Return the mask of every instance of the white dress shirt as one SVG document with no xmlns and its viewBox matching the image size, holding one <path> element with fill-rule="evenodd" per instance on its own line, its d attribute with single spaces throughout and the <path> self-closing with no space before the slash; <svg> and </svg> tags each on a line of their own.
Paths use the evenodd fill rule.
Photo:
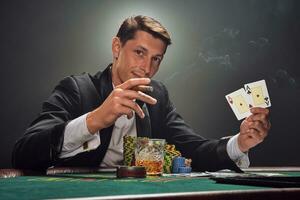
<svg viewBox="0 0 300 200">
<path fill-rule="evenodd" d="M 73 120 L 67 124 L 64 133 L 64 139 L 62 151 L 59 157 L 62 158 L 70 157 L 82 152 L 92 150 L 97 148 L 101 143 L 100 139 L 99 132 L 93 135 L 89 133 L 86 123 L 86 119 L 87 113 Z M 116 120 L 115 125 L 112 132 L 112 137 L 107 151 L 105 155 L 103 160 L 100 165 L 102 167 L 114 167 L 122 164 L 123 160 L 123 135 L 137 136 L 136 128 L 135 115 L 130 119 L 127 119 L 127 115 L 123 115 Z M 250 163 L 249 161 L 248 154 L 241 152 L 238 146 L 237 140 L 238 134 L 237 134 L 230 138 L 227 144 L 227 152 L 229 156 L 239 167 L 244 168 L 248 168 Z"/>
</svg>

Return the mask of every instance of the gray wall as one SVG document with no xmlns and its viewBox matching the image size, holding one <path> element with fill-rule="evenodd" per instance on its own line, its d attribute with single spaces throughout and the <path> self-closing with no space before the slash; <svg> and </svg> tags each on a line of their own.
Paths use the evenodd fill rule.
<svg viewBox="0 0 300 200">
<path fill-rule="evenodd" d="M 104 68 L 111 60 L 110 43 L 124 17 L 140 14 L 151 16 L 161 21 L 170 31 L 173 39 L 173 44 L 169 49 L 158 73 L 155 78 L 165 82 L 178 111 L 192 127 L 205 137 L 216 138 L 237 133 L 239 128 L 239 124 L 225 100 L 225 95 L 242 87 L 244 83 L 266 79 L 272 103 L 271 114 L 272 129 L 266 141 L 250 152 L 252 165 L 300 165 L 299 149 L 300 133 L 298 126 L 299 122 L 300 72 L 299 67 L 300 43 L 299 39 L 300 31 L 299 0 L 254 0 L 242 1 L 238 0 L 214 1 L 169 0 L 165 1 L 78 1 L 21 1 L 17 2 L 9 1 L 0 3 L 1 36 L 0 55 L 1 77 L 0 168 L 9 167 L 12 148 L 15 140 L 21 136 L 28 125 L 40 111 L 42 102 L 47 98 L 58 81 L 67 75 L 85 72 L 93 73 Z"/>
</svg>

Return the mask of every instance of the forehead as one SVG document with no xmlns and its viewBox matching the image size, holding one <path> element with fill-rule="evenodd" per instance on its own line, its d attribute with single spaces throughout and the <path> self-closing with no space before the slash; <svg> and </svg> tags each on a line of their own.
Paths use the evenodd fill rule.
<svg viewBox="0 0 300 200">
<path fill-rule="evenodd" d="M 154 54 L 159 54 L 163 55 L 166 49 L 166 45 L 165 44 L 161 39 L 157 38 L 156 38 L 149 33 L 144 31 L 137 31 L 135 34 L 134 38 L 127 41 L 124 46 L 126 49 L 126 46 L 130 48 L 131 47 L 136 47 L 141 46 Z"/>
</svg>

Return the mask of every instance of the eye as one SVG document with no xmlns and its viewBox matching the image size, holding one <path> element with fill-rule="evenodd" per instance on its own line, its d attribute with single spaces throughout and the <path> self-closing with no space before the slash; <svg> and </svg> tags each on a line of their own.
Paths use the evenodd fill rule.
<svg viewBox="0 0 300 200">
<path fill-rule="evenodd" d="M 159 57 L 153 57 L 153 61 L 156 62 L 160 63 L 161 62 L 161 58 Z"/>
<path fill-rule="evenodd" d="M 141 56 L 145 55 L 143 54 L 145 53 L 141 50 L 137 49 L 138 50 L 135 50 L 136 55 Z"/>
</svg>

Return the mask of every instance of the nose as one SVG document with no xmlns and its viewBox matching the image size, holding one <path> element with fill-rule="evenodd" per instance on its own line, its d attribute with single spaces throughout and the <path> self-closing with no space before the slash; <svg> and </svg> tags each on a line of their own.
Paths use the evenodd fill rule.
<svg viewBox="0 0 300 200">
<path fill-rule="evenodd" d="M 143 61 L 142 66 L 143 70 L 145 73 L 146 77 L 149 77 L 151 70 L 151 66 L 152 62 L 151 64 L 151 58 L 146 57 Z"/>
</svg>

